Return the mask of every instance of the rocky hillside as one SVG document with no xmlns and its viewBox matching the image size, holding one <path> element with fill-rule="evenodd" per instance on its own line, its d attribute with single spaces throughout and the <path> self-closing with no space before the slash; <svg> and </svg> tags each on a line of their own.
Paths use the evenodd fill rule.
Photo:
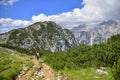
<svg viewBox="0 0 120 80">
<path fill-rule="evenodd" d="M 58 51 L 63 51 L 68 48 L 72 46 L 70 45 L 76 45 L 76 41 L 73 35 L 70 31 L 66 29 L 62 29 L 60 26 L 53 22 L 49 21 L 44 21 L 46 22 L 38 22 L 33 24 L 28 27 L 24 28 L 16 29 L 4 34 L 1 34 L 0 37 L 0 43 L 6 43 L 13 46 L 17 46 L 21 48 L 23 48 L 32 49 L 32 48 L 37 46 L 38 47 L 45 50 L 49 50 L 53 52 Z"/>
<path fill-rule="evenodd" d="M 104 42 L 111 36 L 116 34 L 120 34 L 120 23 L 115 22 L 117 21 L 110 20 L 109 21 L 105 21 L 94 26 L 95 27 L 88 26 L 90 25 L 84 25 L 86 24 L 82 25 L 81 25 L 77 27 L 76 27 L 71 30 L 75 36 L 76 39 L 78 44 L 80 43 L 84 43 L 89 45 L 96 44 Z"/>
</svg>

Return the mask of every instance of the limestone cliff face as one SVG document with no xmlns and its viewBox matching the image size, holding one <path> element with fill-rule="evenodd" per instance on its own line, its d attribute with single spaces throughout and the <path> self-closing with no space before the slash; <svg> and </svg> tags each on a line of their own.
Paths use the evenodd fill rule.
<svg viewBox="0 0 120 80">
<path fill-rule="evenodd" d="M 53 22 L 49 21 L 44 21 L 46 22 L 38 22 L 31 25 L 25 28 L 16 29 L 4 34 L 1 34 L 0 37 L 0 43 L 6 43 L 13 46 L 17 46 L 22 48 L 33 49 L 31 48 L 36 46 L 36 45 L 40 48 L 45 50 L 49 50 L 53 52 L 58 51 L 62 51 L 66 50 L 66 49 L 71 47 L 72 45 L 76 45 L 76 41 L 73 34 L 68 30 L 66 29 L 62 29 L 61 26 L 60 26 Z"/>
<path fill-rule="evenodd" d="M 80 43 L 84 43 L 89 45 L 102 43 L 103 42 L 107 41 L 107 39 L 113 35 L 118 34 L 120 34 L 120 23 L 115 22 L 117 21 L 110 20 L 109 21 L 105 21 L 96 25 L 95 27 L 89 27 L 89 25 L 81 25 L 77 27 L 76 27 L 71 30 L 75 36 L 76 40 L 78 44 Z"/>
</svg>

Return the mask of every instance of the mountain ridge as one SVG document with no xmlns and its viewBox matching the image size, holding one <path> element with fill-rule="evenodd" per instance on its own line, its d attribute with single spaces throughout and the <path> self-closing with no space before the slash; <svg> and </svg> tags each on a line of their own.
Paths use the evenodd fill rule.
<svg viewBox="0 0 120 80">
<path fill-rule="evenodd" d="M 46 21 L 44 22 L 38 22 L 31 25 L 25 28 L 16 29 L 4 34 L 1 34 L 0 37 L 0 43 L 6 43 L 10 45 L 17 46 L 21 47 L 19 48 L 24 48 L 31 49 L 36 46 L 37 46 L 41 49 L 49 50 L 53 52 L 58 51 L 63 51 L 70 47 L 72 46 L 70 45 L 76 45 L 76 43 L 75 39 L 73 35 L 70 31 L 66 29 L 62 29 L 62 27 L 51 21 Z"/>
<path fill-rule="evenodd" d="M 77 43 L 78 44 L 83 43 L 88 45 L 97 44 L 107 41 L 107 39 L 113 35 L 118 34 L 120 34 L 120 23 L 117 22 L 113 20 L 107 20 L 109 21 L 104 21 L 95 25 L 95 27 L 93 27 L 89 26 L 89 25 L 84 27 L 84 28 L 80 30 L 75 28 L 71 29 L 71 31 L 75 36 Z"/>
<path fill-rule="evenodd" d="M 6 33 L 2 34 L 0 34 L 0 41 L 1 45 L 3 43 L 22 48 L 25 48 L 30 50 L 37 47 L 37 48 L 47 50 L 54 52 L 59 51 L 64 51 L 72 46 L 72 45 L 75 46 L 80 44 L 83 43 L 88 45 L 97 44 L 107 41 L 107 39 L 113 35 L 118 34 L 120 34 L 120 23 L 117 22 L 113 20 L 107 20 L 109 21 L 104 21 L 96 25 L 94 26 L 96 27 L 92 27 L 89 25 L 83 24 L 74 28 L 70 30 L 66 29 L 64 29 L 59 25 L 54 22 L 50 21 L 41 22 L 37 22 L 25 28 L 23 28 L 15 29 Z"/>
</svg>

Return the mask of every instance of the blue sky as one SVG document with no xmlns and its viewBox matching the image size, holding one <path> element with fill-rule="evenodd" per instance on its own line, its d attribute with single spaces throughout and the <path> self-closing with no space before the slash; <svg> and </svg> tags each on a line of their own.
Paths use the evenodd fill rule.
<svg viewBox="0 0 120 80">
<path fill-rule="evenodd" d="M 119 0 L 0 0 L 0 33 L 8 32 L 9 31 L 13 29 L 26 27 L 36 22 L 41 21 L 41 22 L 46 21 L 53 21 L 60 25 L 64 28 L 66 28 L 70 29 L 77 26 L 81 24 L 93 24 L 107 20 L 115 20 L 120 21 L 120 7 Z"/>
<path fill-rule="evenodd" d="M 81 8 L 84 6 L 80 3 L 82 3 L 82 0 L 70 0 L 72 1 L 68 0 L 21 0 L 15 3 L 13 4 L 15 5 L 10 6 L 12 5 L 8 5 L 6 6 L 0 5 L 0 17 L 3 18 L 9 18 L 7 17 L 14 19 L 29 20 L 31 19 L 31 16 L 41 14 L 39 13 L 43 13 L 48 16 L 51 15 L 59 14 L 65 12 L 69 12 L 73 10 L 75 8 Z"/>
</svg>

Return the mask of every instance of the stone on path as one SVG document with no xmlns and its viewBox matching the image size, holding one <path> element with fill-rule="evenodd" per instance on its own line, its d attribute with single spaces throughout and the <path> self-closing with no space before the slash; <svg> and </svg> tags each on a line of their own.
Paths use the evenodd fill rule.
<svg viewBox="0 0 120 80">
<path fill-rule="evenodd" d="M 108 75 L 108 72 L 100 69 L 97 69 L 96 72 L 98 74 L 103 74 Z"/>
<path fill-rule="evenodd" d="M 44 73 L 45 72 L 41 71 L 40 72 L 39 71 L 37 75 L 42 78 L 44 77 Z"/>
</svg>

